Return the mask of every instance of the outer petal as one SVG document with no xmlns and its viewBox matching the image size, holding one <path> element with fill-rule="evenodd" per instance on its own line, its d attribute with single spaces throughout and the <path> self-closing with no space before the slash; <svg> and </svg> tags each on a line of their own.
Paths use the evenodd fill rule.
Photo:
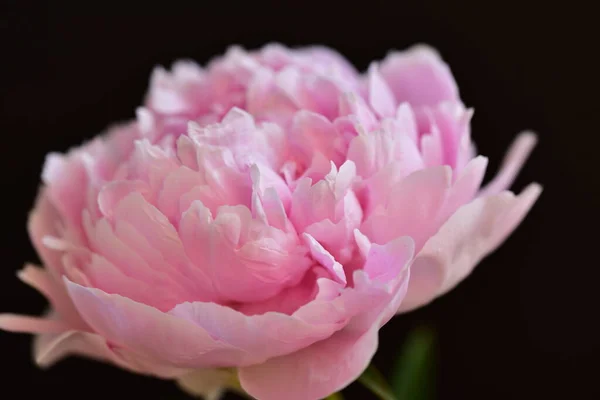
<svg viewBox="0 0 600 400">
<path fill-rule="evenodd" d="M 370 362 L 377 349 L 378 342 L 377 329 L 372 329 L 362 335 L 356 332 L 340 331 L 330 338 L 303 349 L 290 355 L 272 359 L 262 364 L 239 369 L 239 375 L 242 386 L 250 395 L 262 400 L 318 400 L 344 388 L 358 377 Z"/>
<path fill-rule="evenodd" d="M 184 368 L 198 368 L 216 365 L 236 364 L 243 360 L 243 351 L 212 337 L 206 330 L 186 320 L 162 312 L 154 308 L 117 295 L 109 295 L 97 289 L 87 288 L 66 280 L 69 293 L 81 315 L 92 328 L 108 341 L 133 352 L 160 361 L 164 364 Z"/>
<path fill-rule="evenodd" d="M 538 141 L 536 135 L 530 132 L 524 132 L 517 137 L 508 151 L 503 161 L 500 171 L 493 180 L 484 187 L 480 192 L 481 196 L 493 195 L 509 188 L 515 178 Z"/>
<path fill-rule="evenodd" d="M 541 187 L 533 183 L 518 196 L 508 192 L 503 192 L 497 195 L 478 199 L 458 210 L 425 245 L 416 258 L 412 266 L 412 275 L 407 295 L 398 312 L 406 312 L 428 303 L 449 290 L 468 275 L 481 259 L 496 249 L 519 224 L 533 205 L 541 192 Z"/>
<path fill-rule="evenodd" d="M 174 370 L 227 366 L 243 366 L 263 362 L 269 358 L 295 352 L 329 336 L 346 325 L 353 316 L 369 314 L 381 304 L 387 304 L 391 293 L 379 283 L 369 285 L 362 271 L 356 271 L 355 282 L 360 282 L 354 288 L 334 289 L 335 283 L 327 279 L 319 279 L 319 292 L 314 300 L 299 309 L 292 316 L 279 313 L 268 313 L 249 317 L 228 307 L 212 303 L 197 302 L 180 304 L 167 314 L 154 308 L 117 295 L 110 295 L 97 289 L 84 287 L 66 280 L 69 293 L 82 317 L 93 329 L 120 351 L 120 355 L 137 368 L 161 376 L 172 376 Z"/>
<path fill-rule="evenodd" d="M 71 330 L 58 334 L 45 334 L 37 336 L 34 343 L 34 354 L 36 363 L 43 368 L 51 366 L 65 357 L 72 355 L 79 355 L 106 362 L 110 361 L 124 368 L 131 369 L 121 360 L 112 353 L 105 340 L 100 335 L 80 331 Z"/>
<path fill-rule="evenodd" d="M 18 273 L 19 279 L 36 289 L 47 298 L 60 318 L 69 324 L 73 328 L 85 330 L 87 327 L 77 312 L 68 296 L 64 287 L 62 281 L 58 281 L 45 269 L 28 265 Z"/>
<path fill-rule="evenodd" d="M 28 225 L 28 233 L 43 263 L 51 274 L 55 277 L 59 277 L 62 273 L 61 254 L 47 247 L 44 243 L 44 237 L 49 236 L 58 237 L 59 233 L 57 227 L 59 219 L 60 218 L 57 210 L 51 203 L 47 190 L 45 188 L 41 190 L 35 203 L 35 207 L 29 216 Z"/>
<path fill-rule="evenodd" d="M 458 88 L 449 68 L 434 49 L 424 45 L 419 45 L 402 52 L 393 52 L 386 57 L 381 64 L 380 72 L 395 96 L 397 104 L 407 102 L 414 106 L 434 105 L 440 102 L 448 100 L 458 100 Z"/>
<path fill-rule="evenodd" d="M 372 245 L 367 257 L 366 264 L 367 273 L 374 281 L 386 282 L 390 291 L 379 302 L 354 318 L 347 327 L 324 340 L 289 355 L 271 359 L 262 364 L 240 368 L 239 375 L 242 386 L 251 395 L 262 400 L 277 400 L 283 398 L 291 400 L 317 400 L 343 388 L 356 379 L 368 365 L 377 348 L 379 327 L 389 319 L 391 315 L 388 305 L 397 306 L 405 294 L 408 279 L 405 268 L 412 258 L 414 244 L 409 237 L 397 239 L 383 246 Z M 359 287 L 368 282 L 367 276 L 358 271 L 354 276 L 355 285 Z"/>
<path fill-rule="evenodd" d="M 210 96 L 206 95 L 209 93 L 208 84 L 205 73 L 199 66 L 190 61 L 179 61 L 174 64 L 171 72 L 167 72 L 164 68 L 158 67 L 154 70 L 151 78 L 150 87 L 146 100 L 146 105 L 152 110 L 158 113 L 165 114 L 178 114 L 183 115 L 205 112 L 209 105 Z"/>
</svg>

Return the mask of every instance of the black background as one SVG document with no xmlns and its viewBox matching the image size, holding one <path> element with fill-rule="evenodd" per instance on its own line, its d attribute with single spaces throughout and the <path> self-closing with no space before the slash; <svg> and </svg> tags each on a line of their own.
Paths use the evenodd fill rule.
<svg viewBox="0 0 600 400">
<path fill-rule="evenodd" d="M 178 57 L 192 58 L 202 63 L 234 43 L 253 48 L 274 40 L 291 46 L 318 43 L 336 48 L 361 69 L 393 48 L 401 49 L 420 41 L 436 46 L 453 69 L 466 105 L 474 107 L 473 136 L 481 153 L 490 157 L 489 172 L 494 172 L 516 132 L 531 128 L 540 134 L 540 144 L 514 186 L 517 191 L 533 180 L 544 184 L 545 191 L 525 222 L 507 242 L 454 291 L 424 309 L 394 319 L 381 331 L 381 345 L 374 362 L 386 372 L 408 328 L 424 322 L 436 327 L 439 336 L 438 397 L 442 399 L 600 399 L 598 380 L 600 353 L 598 232 L 599 185 L 598 140 L 600 133 L 597 41 L 600 36 L 592 10 L 572 1 L 555 6 L 548 2 L 448 2 L 437 4 L 403 1 L 287 2 L 198 1 L 192 6 L 180 6 L 171 1 L 109 7 L 105 1 L 67 7 L 55 4 L 3 3 L 1 27 L 1 182 L 2 259 L 0 271 L 0 312 L 39 313 L 44 309 L 44 299 L 13 276 L 24 262 L 38 260 L 26 234 L 25 221 L 36 191 L 44 155 L 49 151 L 62 151 L 100 132 L 108 123 L 133 117 L 135 107 L 141 102 L 153 65 L 168 65 Z M 142 399 L 185 399 L 171 383 L 137 376 L 87 360 L 69 359 L 44 372 L 34 367 L 30 355 L 30 337 L 0 332 L 0 357 L 3 394 L 18 389 L 20 398 L 33 399 L 61 396 L 65 399 L 96 398 L 124 398 L 127 393 Z M 371 398 L 356 383 L 345 391 L 349 399 Z"/>
</svg>

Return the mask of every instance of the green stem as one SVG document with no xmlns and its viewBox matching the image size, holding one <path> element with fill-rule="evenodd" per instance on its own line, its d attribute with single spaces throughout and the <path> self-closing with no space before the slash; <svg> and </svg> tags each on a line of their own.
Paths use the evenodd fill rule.
<svg viewBox="0 0 600 400">
<path fill-rule="evenodd" d="M 323 400 L 343 400 L 343 395 L 339 392 L 337 392 L 330 395 L 325 399 Z"/>
<path fill-rule="evenodd" d="M 250 396 L 242 387 L 236 372 L 233 372 L 232 373 L 229 380 L 228 385 L 229 390 L 230 390 L 243 397 L 249 400 L 255 400 L 254 397 Z"/>
<path fill-rule="evenodd" d="M 370 390 L 381 400 L 398 400 L 394 395 L 391 389 L 385 380 L 382 374 L 372 365 L 370 365 L 357 380 Z"/>
</svg>

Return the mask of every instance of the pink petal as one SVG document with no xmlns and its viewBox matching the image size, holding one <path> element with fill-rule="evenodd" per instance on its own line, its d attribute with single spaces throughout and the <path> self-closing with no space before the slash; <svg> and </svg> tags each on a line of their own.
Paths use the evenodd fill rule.
<svg viewBox="0 0 600 400">
<path fill-rule="evenodd" d="M 32 265 L 28 265 L 18 273 L 19 279 L 36 289 L 47 298 L 55 310 L 62 318 L 65 321 L 74 328 L 81 329 L 86 329 L 86 325 L 81 319 L 66 292 L 62 281 L 57 281 L 47 270 Z"/>
<path fill-rule="evenodd" d="M 308 62 L 312 65 L 326 66 L 334 75 L 349 84 L 353 84 L 358 78 L 358 73 L 352 64 L 345 58 L 337 52 L 325 46 L 312 46 L 300 49 L 299 48 L 299 53 L 307 56 Z"/>
<path fill-rule="evenodd" d="M 160 311 L 154 308 L 117 295 L 109 295 L 97 289 L 83 287 L 67 280 L 66 282 L 69 294 L 82 317 L 96 332 L 109 341 L 136 353 L 141 354 L 171 366 L 186 368 L 198 368 L 210 366 L 235 365 L 243 360 L 245 353 L 231 345 L 212 337 L 206 330 L 186 320 Z"/>
<path fill-rule="evenodd" d="M 308 111 L 300 111 L 294 116 L 289 138 L 291 150 L 296 158 L 307 167 L 315 152 L 320 152 L 328 159 L 333 161 L 337 165 L 341 165 L 344 158 L 345 148 L 343 140 L 339 135 L 333 124 L 324 117 L 322 115 Z"/>
<path fill-rule="evenodd" d="M 324 249 L 322 245 L 310 235 L 305 232 L 302 236 L 310 250 L 312 257 L 327 270 L 329 271 L 333 280 L 346 285 L 346 279 L 342 265 L 334 259 L 332 255 Z"/>
<path fill-rule="evenodd" d="M 488 162 L 487 157 L 479 156 L 470 161 L 459 175 L 456 181 L 451 188 L 442 215 L 442 220 L 446 220 L 451 215 L 461 206 L 470 202 L 476 196 L 484 176 Z"/>
<path fill-rule="evenodd" d="M 509 188 L 527 159 L 537 142 L 537 137 L 534 133 L 528 132 L 524 132 L 517 137 L 509 149 L 504 159 L 500 170 L 493 180 L 486 185 L 479 193 L 480 196 L 487 196 L 496 194 Z"/>
<path fill-rule="evenodd" d="M 114 214 L 114 210 L 119 202 L 128 195 L 135 192 L 140 193 L 146 198 L 150 198 L 150 189 L 144 181 L 138 180 L 123 180 L 119 181 L 113 181 L 105 185 L 99 192 L 98 197 L 99 208 L 103 215 L 107 217 L 112 218 Z"/>
<path fill-rule="evenodd" d="M 401 236 L 409 236 L 414 239 L 417 251 L 421 249 L 427 239 L 436 232 L 440 224 L 440 213 L 446 201 L 450 187 L 451 171 L 448 166 L 439 166 L 418 171 L 410 175 L 391 188 L 386 208 L 375 212 L 365 220 L 360 230 L 372 241 L 376 243 L 384 243 Z"/>
<path fill-rule="evenodd" d="M 346 92 L 339 97 L 339 112 L 340 118 L 336 119 L 336 124 L 342 119 L 351 117 L 350 121 L 354 124 L 353 130 L 357 133 L 361 130 L 365 133 L 373 130 L 378 126 L 378 121 L 376 117 L 362 98 L 354 92 Z"/>
<path fill-rule="evenodd" d="M 385 283 L 394 280 L 409 264 L 412 260 L 414 252 L 414 241 L 409 237 L 405 236 L 396 239 L 384 245 L 372 244 L 366 258 L 366 261 L 363 269 L 372 280 Z"/>
<path fill-rule="evenodd" d="M 180 234 L 188 257 L 211 278 L 208 281 L 222 298 L 234 301 L 259 301 L 264 300 L 276 294 L 285 287 L 298 283 L 308 268 L 310 261 L 304 255 L 300 248 L 295 235 L 291 235 L 253 219 L 250 210 L 244 206 L 222 207 L 214 219 L 208 209 L 197 200 L 183 216 L 180 225 Z"/>
<path fill-rule="evenodd" d="M 208 91 L 208 82 L 202 69 L 192 62 L 186 61 L 180 61 L 173 65 L 172 72 L 167 72 L 163 67 L 157 67 L 153 72 L 151 79 L 149 92 L 146 101 L 147 107 L 159 113 L 170 114 L 193 114 L 199 111 L 207 108 L 209 99 L 207 95 Z"/>
<path fill-rule="evenodd" d="M 347 155 L 348 160 L 352 161 L 356 164 L 357 174 L 364 178 L 369 178 L 392 163 L 396 163 L 396 167 L 400 169 L 396 175 L 400 177 L 404 177 L 417 170 L 423 168 L 423 160 L 416 145 L 406 133 L 402 132 L 401 127 L 395 126 L 387 126 L 383 129 L 355 137 L 350 143 Z"/>
<path fill-rule="evenodd" d="M 356 296 L 346 307 L 351 304 L 360 305 L 361 311 L 355 314 L 347 327 L 326 339 L 286 356 L 270 359 L 262 364 L 239 368 L 241 384 L 252 396 L 266 400 L 283 398 L 317 400 L 341 389 L 357 378 L 368 364 L 377 347 L 377 329 L 391 317 L 406 293 L 408 275 L 403 273 L 412 258 L 412 239 L 402 238 L 383 246 L 374 245 L 367 258 L 368 268 L 375 275 L 377 280 L 386 281 L 386 286 L 375 290 L 373 284 L 363 271 L 355 271 L 353 278 L 355 289 L 348 290 L 346 296 L 367 290 L 368 296 Z M 331 305 L 329 301 L 321 306 L 315 301 L 298 311 L 295 315 L 309 315 L 320 320 Z"/>
<path fill-rule="evenodd" d="M 66 155 L 52 153 L 47 156 L 42 175 L 42 179 L 47 186 L 46 193 L 54 206 L 67 221 L 77 227 L 81 221 L 81 212 L 86 203 L 86 198 L 88 183 L 88 178 L 81 151 L 75 150 Z"/>
<path fill-rule="evenodd" d="M 76 355 L 85 356 L 94 359 L 106 362 L 112 362 L 122 367 L 126 368 L 128 367 L 115 356 L 108 347 L 105 340 L 100 335 L 80 331 L 70 330 L 63 333 L 57 334 L 43 334 L 36 337 L 34 344 L 34 354 L 36 363 L 43 368 L 49 367 L 67 356 Z"/>
<path fill-rule="evenodd" d="M 369 67 L 368 76 L 368 89 L 369 103 L 373 109 L 381 118 L 392 117 L 396 110 L 396 104 L 394 95 L 381 75 L 379 71 L 379 66 L 374 63 Z"/>
<path fill-rule="evenodd" d="M 47 318 L 32 317 L 12 314 L 0 314 L 0 329 L 11 332 L 26 333 L 58 333 L 66 331 L 70 328 L 67 324 L 61 321 Z"/>
<path fill-rule="evenodd" d="M 318 400 L 344 388 L 358 377 L 368 365 L 377 349 L 378 339 L 376 329 L 372 329 L 363 334 L 341 330 L 328 339 L 316 343 L 311 346 L 286 356 L 271 359 L 264 363 L 239 369 L 239 376 L 242 386 L 251 396 L 264 400 Z"/>
<path fill-rule="evenodd" d="M 382 312 L 392 299 L 396 299 L 398 294 L 406 280 L 406 275 L 400 274 L 388 285 L 371 281 L 363 271 L 355 271 L 353 279 L 356 285 L 352 288 L 344 288 L 328 279 L 321 278 L 317 281 L 319 290 L 313 300 L 298 309 L 291 315 L 269 312 L 259 315 L 248 316 L 230 308 L 213 303 L 185 303 L 177 306 L 171 313 L 193 322 L 224 342 L 244 350 L 247 357 L 237 365 L 248 365 L 263 362 L 269 358 L 291 353 L 330 336 L 334 332 L 342 328 L 350 321 L 356 320 L 352 330 L 366 332 L 373 324 L 363 323 L 367 321 L 373 322 L 384 316 Z"/>
<path fill-rule="evenodd" d="M 369 331 L 373 326 L 382 327 L 394 315 L 407 293 L 410 279 L 410 272 L 409 267 L 413 259 L 415 244 L 411 237 L 400 237 L 383 245 L 369 244 L 369 249 L 365 258 L 363 270 L 366 274 L 357 274 L 356 272 L 352 275 L 354 287 L 359 287 L 373 285 L 382 285 L 385 289 L 386 295 L 382 297 L 386 301 L 375 302 L 367 311 L 355 316 L 344 329 L 362 332 Z M 360 231 L 356 231 L 357 241 L 361 239 Z"/>
<path fill-rule="evenodd" d="M 400 104 L 397 109 L 396 113 L 395 120 L 402 129 L 399 129 L 408 135 L 412 139 L 414 143 L 418 143 L 418 130 L 416 117 L 410 104 L 405 102 Z"/>
<path fill-rule="evenodd" d="M 48 236 L 59 237 L 58 228 L 60 217 L 57 210 L 53 206 L 48 196 L 47 189 L 41 189 L 35 202 L 35 206 L 28 219 L 28 232 L 33 244 L 43 263 L 49 271 L 55 277 L 60 277 L 62 269 L 61 253 L 51 249 L 46 246 L 43 241 L 44 237 Z"/>
<path fill-rule="evenodd" d="M 326 219 L 335 220 L 335 213 L 336 199 L 334 194 L 326 180 L 321 180 L 312 185 L 310 178 L 302 178 L 299 182 L 292 196 L 290 219 L 298 232 L 303 232 L 308 225 Z"/>
<path fill-rule="evenodd" d="M 449 68 L 434 49 L 424 45 L 419 45 L 402 52 L 393 52 L 386 57 L 381 64 L 380 72 L 394 94 L 397 103 L 407 102 L 414 106 L 434 105 L 447 100 L 453 101 L 458 99 L 458 88 Z"/>
<path fill-rule="evenodd" d="M 267 120 L 286 126 L 292 118 L 293 113 L 297 111 L 298 107 L 290 97 L 277 86 L 275 82 L 275 75 L 270 71 L 262 69 L 255 74 L 250 83 L 246 95 L 248 112 L 254 116 L 259 120 Z"/>
<path fill-rule="evenodd" d="M 496 249 L 524 218 L 541 192 L 541 186 L 532 183 L 517 197 L 510 192 L 502 192 L 493 196 L 481 197 L 459 209 L 425 245 L 414 261 L 408 293 L 398 312 L 405 312 L 426 304 L 452 288 L 469 274 L 480 260 Z"/>
<path fill-rule="evenodd" d="M 303 306 L 314 300 L 319 292 L 319 289 L 317 280 L 322 277 L 330 277 L 329 272 L 324 269 L 321 269 L 316 266 L 308 270 L 301 282 L 297 285 L 292 287 L 283 289 L 280 293 L 262 302 L 244 303 L 234 307 L 239 311 L 248 316 L 263 314 L 270 312 L 276 312 L 291 315 Z"/>
</svg>

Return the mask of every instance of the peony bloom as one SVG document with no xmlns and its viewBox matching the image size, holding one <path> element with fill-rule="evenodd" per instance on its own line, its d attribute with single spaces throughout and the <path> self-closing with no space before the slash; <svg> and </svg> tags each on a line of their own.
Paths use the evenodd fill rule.
<svg viewBox="0 0 600 400">
<path fill-rule="evenodd" d="M 498 174 L 486 187 L 480 188 L 488 160 L 476 154 L 470 131 L 471 110 L 463 106 L 451 72 L 435 51 L 423 45 L 393 53 L 361 75 L 343 57 L 321 46 L 291 50 L 277 44 L 250 53 L 235 47 L 203 69 L 191 62 L 177 62 L 169 72 L 159 68 L 153 74 L 147 96 L 134 121 L 112 127 L 106 134 L 65 154 L 49 154 L 43 169 L 43 186 L 29 220 L 29 232 L 45 267 L 26 266 L 18 276 L 45 295 L 53 307 L 46 317 L 0 316 L 1 329 L 36 334 L 35 357 L 45 367 L 68 355 L 82 355 L 110 362 L 133 371 L 177 380 L 187 389 L 218 399 L 224 369 L 237 371 L 242 388 L 257 399 L 317 400 L 345 387 L 363 372 L 377 349 L 378 330 L 395 314 L 422 306 L 451 289 L 516 228 L 541 192 L 534 183 L 517 196 L 507 190 L 535 143 L 535 136 L 525 133 L 517 138 Z"/>
</svg>

